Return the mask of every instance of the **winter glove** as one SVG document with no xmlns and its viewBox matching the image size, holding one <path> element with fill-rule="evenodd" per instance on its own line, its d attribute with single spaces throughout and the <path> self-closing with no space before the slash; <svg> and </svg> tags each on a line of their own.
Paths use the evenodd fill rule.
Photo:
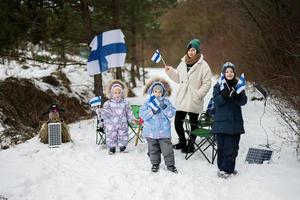
<svg viewBox="0 0 300 200">
<path fill-rule="evenodd" d="M 156 98 L 156 96 L 155 95 L 151 95 L 148 101 L 150 104 L 150 102 L 154 102 Z"/>
<path fill-rule="evenodd" d="M 233 86 L 230 91 L 226 86 L 221 92 L 221 95 L 226 99 L 231 99 L 236 98 L 237 94 Z"/>
<path fill-rule="evenodd" d="M 161 109 L 156 110 L 152 109 L 152 111 L 154 115 L 160 113 L 161 111 Z"/>
<path fill-rule="evenodd" d="M 158 100 L 157 100 L 156 96 L 152 95 L 149 99 L 149 106 L 154 114 L 158 114 L 159 113 L 161 109 L 160 109 Z"/>
<path fill-rule="evenodd" d="M 165 103 L 161 102 L 159 105 L 162 110 L 163 108 L 163 110 L 167 108 L 167 105 Z"/>
<path fill-rule="evenodd" d="M 226 99 L 228 99 L 230 94 L 230 92 L 226 86 L 222 91 L 221 89 L 221 95 Z"/>
<path fill-rule="evenodd" d="M 237 97 L 237 94 L 233 86 L 231 92 L 230 90 L 229 98 L 233 99 Z"/>
</svg>

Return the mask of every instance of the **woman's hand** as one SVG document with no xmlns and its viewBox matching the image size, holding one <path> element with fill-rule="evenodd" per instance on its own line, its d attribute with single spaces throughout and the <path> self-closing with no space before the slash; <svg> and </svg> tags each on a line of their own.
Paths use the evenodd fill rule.
<svg viewBox="0 0 300 200">
<path fill-rule="evenodd" d="M 173 68 L 170 66 L 166 66 L 165 64 L 165 71 L 167 72 Z"/>
</svg>

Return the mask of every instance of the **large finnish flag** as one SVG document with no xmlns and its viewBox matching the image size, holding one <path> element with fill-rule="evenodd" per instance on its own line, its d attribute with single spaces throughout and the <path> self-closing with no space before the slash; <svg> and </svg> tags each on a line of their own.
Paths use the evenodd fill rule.
<svg viewBox="0 0 300 200">
<path fill-rule="evenodd" d="M 151 59 L 153 62 L 158 63 L 160 62 L 162 58 L 160 53 L 159 50 L 156 50 Z"/>
<path fill-rule="evenodd" d="M 90 45 L 91 48 L 91 52 L 88 59 L 87 66 L 88 74 L 91 75 L 98 74 L 106 71 L 110 68 L 121 67 L 125 65 L 125 61 L 127 49 L 124 38 L 124 35 L 120 29 L 115 30 L 107 31 L 95 36 Z"/>
<path fill-rule="evenodd" d="M 244 73 L 242 73 L 236 86 L 236 93 L 238 94 L 242 92 L 244 90 L 245 90 L 246 85 L 245 76 L 244 78 Z"/>
</svg>

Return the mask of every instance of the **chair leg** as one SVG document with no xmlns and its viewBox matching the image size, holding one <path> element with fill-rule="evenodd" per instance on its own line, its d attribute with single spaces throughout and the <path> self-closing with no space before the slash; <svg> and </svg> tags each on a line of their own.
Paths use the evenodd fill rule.
<svg viewBox="0 0 300 200">
<path fill-rule="evenodd" d="M 212 164 L 212 163 L 205 153 L 203 152 L 211 145 L 208 138 L 207 138 L 203 140 L 202 144 L 199 145 L 199 149 L 201 153 L 206 159 L 208 162 Z M 209 143 L 207 147 L 202 150 L 201 147 L 208 142 Z"/>
<path fill-rule="evenodd" d="M 100 144 L 98 142 L 98 131 L 96 131 L 96 145 Z"/>
<path fill-rule="evenodd" d="M 133 136 L 129 138 L 128 142 L 129 142 L 135 138 L 136 137 L 138 137 L 138 139 L 140 142 L 144 142 L 143 141 L 140 136 L 137 136 L 137 133 L 133 130 L 131 131 L 135 134 Z"/>
<path fill-rule="evenodd" d="M 216 144 L 216 140 L 214 136 L 213 137 L 212 141 L 213 139 L 213 143 L 212 143 L 213 145 L 212 152 L 213 150 L 212 155 L 212 164 L 213 164 L 217 154 Z"/>
<path fill-rule="evenodd" d="M 105 145 L 106 143 L 106 134 L 105 133 L 100 131 L 96 131 L 96 144 L 99 145 Z"/>
<path fill-rule="evenodd" d="M 141 138 L 140 134 L 133 128 L 131 124 L 129 124 L 129 128 L 130 128 L 132 132 L 130 132 L 135 134 L 133 136 L 129 138 L 128 142 L 129 142 L 135 138 L 136 136 L 140 142 L 144 142 L 143 141 Z M 142 128 L 141 126 L 141 130 L 142 132 Z"/>
<path fill-rule="evenodd" d="M 198 147 L 194 149 L 194 151 L 189 154 L 188 152 L 185 156 L 185 159 L 188 160 L 195 152 L 199 150 L 200 152 L 205 158 L 209 163 L 213 164 L 216 156 L 215 142 L 212 140 L 211 142 L 210 138 L 206 138 L 204 139 L 199 143 L 197 144 L 196 142 L 192 143 Z M 208 157 L 204 152 L 206 149 L 210 147 L 211 146 L 212 148 L 212 154 L 211 161 Z M 201 147 L 203 147 L 203 145 L 207 144 L 208 142 L 208 144 L 202 151 Z"/>
</svg>

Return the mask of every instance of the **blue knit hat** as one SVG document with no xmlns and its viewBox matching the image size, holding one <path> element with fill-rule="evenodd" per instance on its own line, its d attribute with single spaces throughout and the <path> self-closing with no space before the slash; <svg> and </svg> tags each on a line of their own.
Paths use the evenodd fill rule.
<svg viewBox="0 0 300 200">
<path fill-rule="evenodd" d="M 188 43 L 187 47 L 187 51 L 192 48 L 196 49 L 197 53 L 201 52 L 200 51 L 200 45 L 201 43 L 199 39 L 193 39 Z"/>
<path fill-rule="evenodd" d="M 234 73 L 235 73 L 236 69 L 236 67 L 233 63 L 229 62 L 225 62 L 222 66 L 222 73 L 224 74 L 227 68 L 232 68 Z"/>
</svg>

